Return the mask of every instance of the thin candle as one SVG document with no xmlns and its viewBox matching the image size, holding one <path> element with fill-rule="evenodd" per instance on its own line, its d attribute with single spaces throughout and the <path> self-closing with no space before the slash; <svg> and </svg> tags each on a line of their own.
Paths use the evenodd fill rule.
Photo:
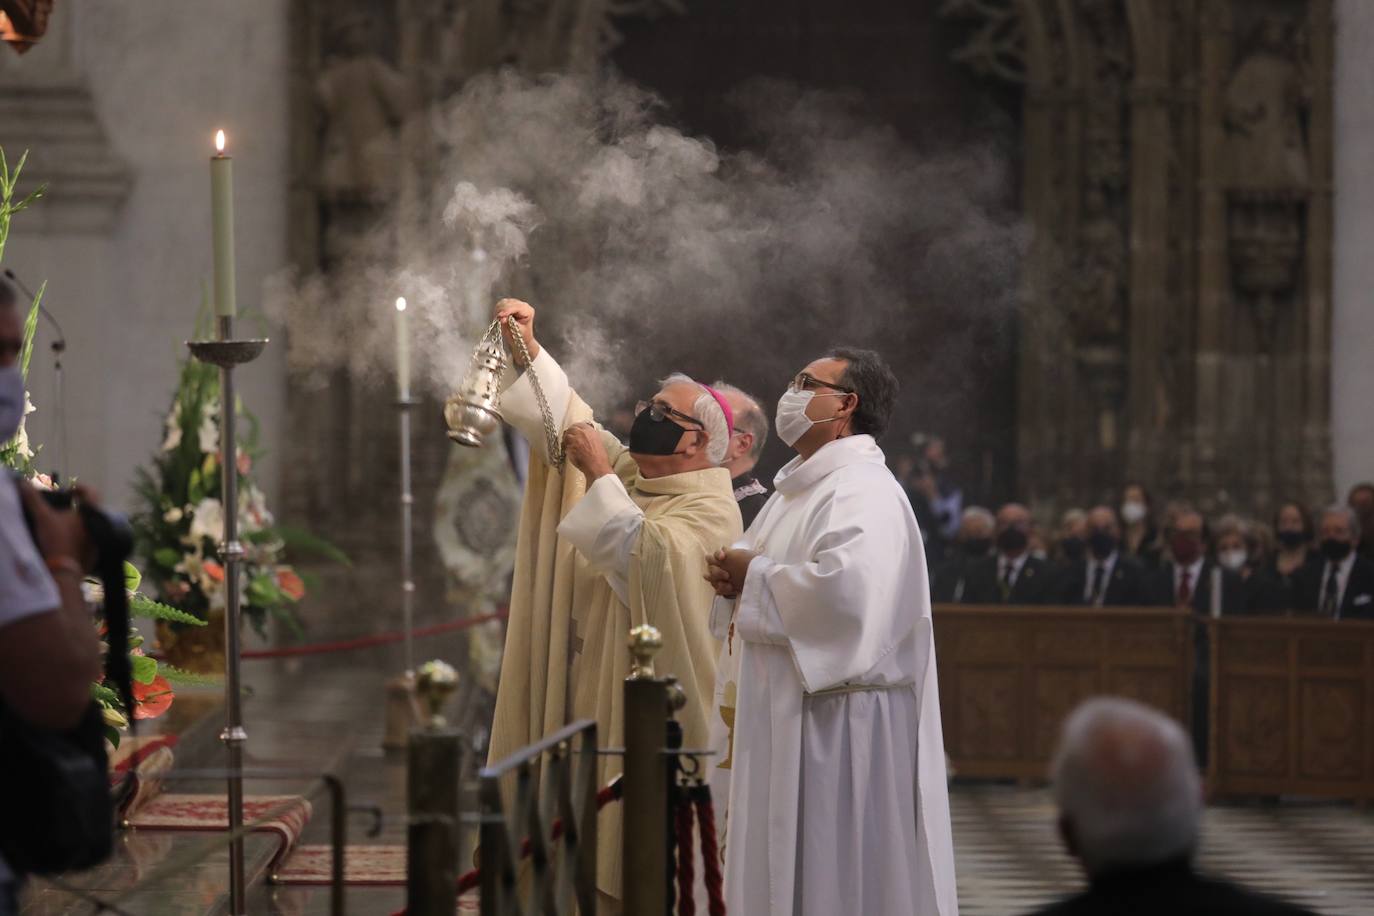
<svg viewBox="0 0 1374 916">
<path fill-rule="evenodd" d="M 398 297 L 395 302 L 396 314 L 397 362 L 398 391 L 402 400 L 408 399 L 410 394 L 410 349 L 408 332 L 407 303 L 405 297 Z"/>
<path fill-rule="evenodd" d="M 215 136 L 216 155 L 211 158 L 211 193 L 215 314 L 221 318 L 233 318 L 236 312 L 235 268 L 234 255 L 232 158 L 225 154 L 225 132 L 219 129 Z"/>
</svg>

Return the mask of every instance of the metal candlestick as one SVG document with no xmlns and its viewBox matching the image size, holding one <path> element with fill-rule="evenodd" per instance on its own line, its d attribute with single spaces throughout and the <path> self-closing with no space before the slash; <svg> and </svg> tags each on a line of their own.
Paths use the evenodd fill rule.
<svg viewBox="0 0 1374 916">
<path fill-rule="evenodd" d="M 413 505 L 411 455 L 411 411 L 419 402 L 404 391 L 397 402 L 399 414 L 401 487 L 400 494 L 401 520 L 401 558 L 405 677 L 408 683 L 413 681 L 415 674 L 415 663 L 413 639 L 413 624 L 415 584 L 413 580 Z"/>
<path fill-rule="evenodd" d="M 235 366 L 253 361 L 269 341 L 264 339 L 234 340 L 232 333 L 232 317 L 219 317 L 218 340 L 187 342 L 195 359 L 220 367 L 220 434 L 222 458 L 223 536 L 220 552 L 225 577 L 226 603 L 225 618 L 226 672 L 225 689 L 226 725 L 220 736 L 227 750 L 229 831 L 236 837 L 230 845 L 231 915 L 246 915 L 246 898 L 243 836 L 238 833 L 243 823 L 243 786 L 242 769 L 243 747 L 247 738 L 242 722 L 240 670 L 240 570 L 245 551 L 238 539 L 238 518 L 236 416 L 236 399 L 233 381 Z"/>
</svg>

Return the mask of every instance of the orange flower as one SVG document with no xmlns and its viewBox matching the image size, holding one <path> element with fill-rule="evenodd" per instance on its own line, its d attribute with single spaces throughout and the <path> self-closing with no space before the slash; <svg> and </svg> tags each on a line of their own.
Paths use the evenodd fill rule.
<svg viewBox="0 0 1374 916">
<path fill-rule="evenodd" d="M 167 711 L 175 697 L 170 684 L 162 675 L 156 675 L 150 684 L 133 683 L 132 691 L 135 702 L 133 718 L 140 720 L 157 718 Z"/>
<path fill-rule="evenodd" d="M 239 452 L 237 455 L 237 468 L 240 475 L 246 476 L 250 473 L 252 466 L 252 459 L 250 454 L 246 452 Z"/>
<path fill-rule="evenodd" d="M 294 601 L 300 601 L 304 596 L 306 592 L 303 580 L 290 566 L 278 567 L 276 575 L 277 584 L 281 591 Z"/>
<path fill-rule="evenodd" d="M 222 566 L 216 562 L 211 560 L 205 560 L 203 563 L 203 568 L 206 574 L 213 580 L 217 582 L 224 582 L 224 571 Z"/>
</svg>

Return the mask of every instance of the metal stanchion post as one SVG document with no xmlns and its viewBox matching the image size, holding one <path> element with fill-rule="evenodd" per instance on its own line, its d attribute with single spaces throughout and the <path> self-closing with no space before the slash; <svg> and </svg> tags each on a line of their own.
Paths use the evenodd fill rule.
<svg viewBox="0 0 1374 916">
<path fill-rule="evenodd" d="M 461 838 L 460 823 L 460 780 L 464 744 L 461 732 L 448 726 L 439 712 L 446 698 L 456 687 L 456 681 L 449 677 L 434 677 L 426 665 L 426 673 L 418 679 L 417 688 L 430 711 L 430 720 L 424 727 L 413 730 L 409 740 L 407 768 L 408 819 L 407 836 L 407 916 L 451 916 L 454 910 Z"/>
<path fill-rule="evenodd" d="M 242 720 L 240 666 L 241 656 L 240 633 L 240 570 L 245 551 L 238 539 L 238 521 L 235 367 L 255 359 L 267 343 L 266 339 L 250 340 L 233 340 L 233 320 L 229 317 L 219 317 L 218 340 L 189 342 L 188 346 L 196 359 L 220 367 L 221 458 L 223 521 L 223 539 L 220 550 L 225 579 L 226 608 L 225 613 L 226 676 L 225 681 L 226 723 L 220 737 L 227 751 L 228 826 L 231 832 L 239 831 L 243 823 L 243 782 L 241 773 L 244 747 L 247 737 Z M 243 916 L 247 913 L 243 838 L 239 834 L 230 845 L 230 890 L 231 916 Z"/>
<path fill-rule="evenodd" d="M 669 693 L 673 681 L 656 678 L 651 659 L 662 647 L 662 637 L 656 629 L 647 625 L 634 628 L 630 637 L 630 648 L 635 660 L 625 686 L 623 809 L 623 912 L 649 916 L 667 916 L 673 904 L 669 865 L 671 850 L 671 770 L 665 751 L 668 741 L 668 720 L 672 707 Z"/>
</svg>

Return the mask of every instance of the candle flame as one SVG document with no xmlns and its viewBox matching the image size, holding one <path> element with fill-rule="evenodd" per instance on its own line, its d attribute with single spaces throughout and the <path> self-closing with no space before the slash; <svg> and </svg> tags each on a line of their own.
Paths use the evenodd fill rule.
<svg viewBox="0 0 1374 916">
<path fill-rule="evenodd" d="M 216 131 L 215 138 L 215 145 L 217 153 L 223 153 L 225 148 L 225 132 L 221 129 Z"/>
<path fill-rule="evenodd" d="M 395 305 L 397 311 L 405 311 L 407 307 L 407 303 L 405 297 L 397 297 Z"/>
</svg>

